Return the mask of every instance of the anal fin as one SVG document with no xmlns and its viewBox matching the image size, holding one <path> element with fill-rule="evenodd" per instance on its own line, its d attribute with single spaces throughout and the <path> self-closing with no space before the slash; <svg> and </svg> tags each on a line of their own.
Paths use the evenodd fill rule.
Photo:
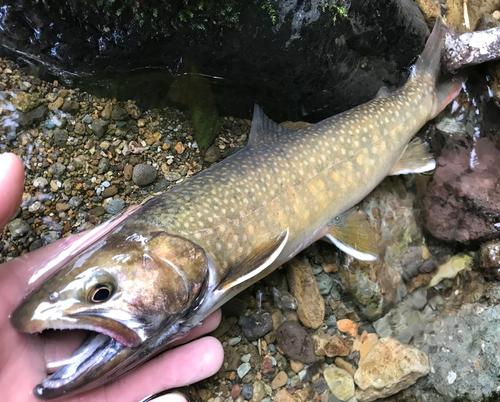
<svg viewBox="0 0 500 402">
<path fill-rule="evenodd" d="M 436 166 L 435 160 L 430 152 L 428 144 L 417 138 L 408 144 L 400 157 L 396 162 L 390 171 L 388 175 L 397 175 L 404 174 L 421 173 L 434 170 Z"/>
<path fill-rule="evenodd" d="M 352 209 L 337 217 L 334 224 L 325 238 L 331 242 L 341 250 L 357 259 L 364 261 L 373 261 L 377 259 L 378 253 L 378 248 L 374 233 L 364 213 L 355 209 Z"/>
<path fill-rule="evenodd" d="M 384 85 L 380 87 L 375 97 L 375 99 L 383 98 L 388 96 L 392 93 L 391 92 L 387 86 Z"/>
</svg>

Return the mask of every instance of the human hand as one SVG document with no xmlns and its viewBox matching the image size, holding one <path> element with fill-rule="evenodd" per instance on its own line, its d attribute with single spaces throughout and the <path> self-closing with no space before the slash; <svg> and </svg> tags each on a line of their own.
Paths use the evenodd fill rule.
<svg viewBox="0 0 500 402">
<path fill-rule="evenodd" d="M 60 331 L 39 335 L 21 334 L 10 325 L 9 316 L 25 295 L 28 288 L 29 279 L 36 268 L 42 267 L 55 258 L 53 256 L 83 235 L 79 234 L 62 239 L 54 243 L 16 259 L 0 265 L 0 394 L 4 402 L 40 402 L 33 394 L 32 390 L 46 375 L 46 364 L 67 357 L 75 350 L 83 340 L 84 332 L 78 331 Z M 75 396 L 63 397 L 61 401 L 98 402 L 138 402 L 147 396 L 167 389 L 179 387 L 199 381 L 215 373 L 222 363 L 223 353 L 221 345 L 214 337 L 204 337 L 168 351 L 149 361 L 132 372 L 105 386 Z M 23 191 L 24 172 L 22 162 L 14 154 L 0 154 L 0 192 L 2 199 L 0 206 L 0 229 L 11 219 L 19 206 Z M 207 318 L 201 326 L 196 328 L 176 344 L 185 343 L 215 329 L 220 321 L 220 309 Z M 185 402 L 184 398 L 176 393 L 158 398 L 154 401 L 169 402 Z"/>
</svg>

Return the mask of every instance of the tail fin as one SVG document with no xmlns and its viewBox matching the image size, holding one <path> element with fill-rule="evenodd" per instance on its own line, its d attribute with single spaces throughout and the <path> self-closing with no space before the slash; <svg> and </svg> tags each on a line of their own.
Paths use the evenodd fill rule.
<svg viewBox="0 0 500 402">
<path fill-rule="evenodd" d="M 424 72 L 430 74 L 437 80 L 440 69 L 441 55 L 444 44 L 444 37 L 448 30 L 448 27 L 440 16 L 438 17 L 431 34 L 427 42 L 423 51 L 417 61 L 414 68 L 414 74 L 417 75 Z"/>
</svg>

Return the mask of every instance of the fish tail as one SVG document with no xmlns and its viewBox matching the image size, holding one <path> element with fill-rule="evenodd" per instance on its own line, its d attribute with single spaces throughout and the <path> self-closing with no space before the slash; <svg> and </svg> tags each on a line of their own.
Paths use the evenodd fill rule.
<svg viewBox="0 0 500 402">
<path fill-rule="evenodd" d="M 445 40 L 445 36 L 449 29 L 448 25 L 443 21 L 442 17 L 438 17 L 431 34 L 422 53 L 415 65 L 414 70 L 414 78 L 424 74 L 433 78 L 435 87 L 435 98 L 431 118 L 433 118 L 438 114 L 459 94 L 466 79 L 463 74 L 458 74 L 449 79 L 438 81 L 441 67 L 441 58 Z"/>
</svg>

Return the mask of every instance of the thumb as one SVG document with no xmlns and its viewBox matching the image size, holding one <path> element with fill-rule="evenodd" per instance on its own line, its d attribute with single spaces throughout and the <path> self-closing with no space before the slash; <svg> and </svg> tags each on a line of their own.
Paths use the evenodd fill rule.
<svg viewBox="0 0 500 402">
<path fill-rule="evenodd" d="M 188 402 L 185 397 L 182 394 L 175 392 L 174 393 L 166 394 L 152 400 L 151 402 Z"/>
</svg>

